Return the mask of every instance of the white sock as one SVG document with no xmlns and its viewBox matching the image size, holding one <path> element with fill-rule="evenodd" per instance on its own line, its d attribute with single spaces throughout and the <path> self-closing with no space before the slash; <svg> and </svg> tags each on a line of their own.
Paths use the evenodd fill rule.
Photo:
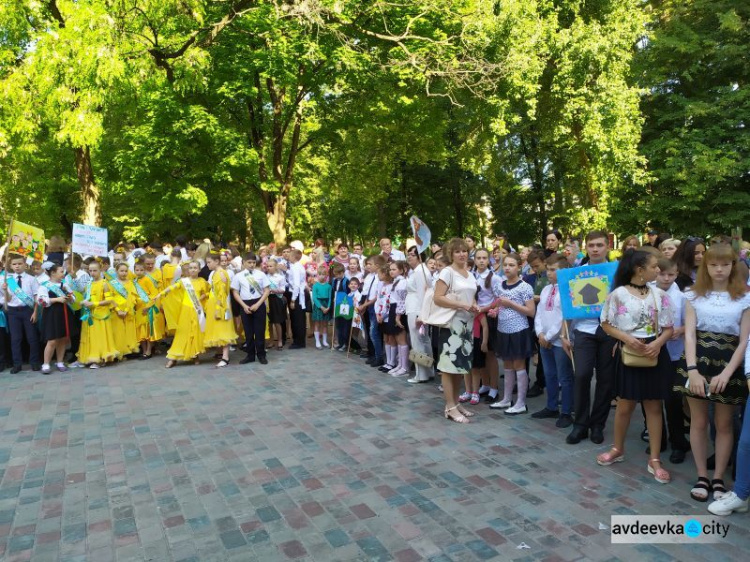
<svg viewBox="0 0 750 562">
<path fill-rule="evenodd" d="M 482 394 L 486 393 L 491 389 L 486 385 L 482 384 L 478 390 L 477 393 Z"/>
<path fill-rule="evenodd" d="M 64 362 L 57 362 L 56 365 L 58 367 L 65 367 Z"/>
<path fill-rule="evenodd" d="M 404 371 L 409 371 L 409 345 L 403 345 L 399 346 L 400 366 Z"/>
<path fill-rule="evenodd" d="M 44 369 L 49 369 L 50 367 L 50 365 L 48 364 L 43 364 L 42 367 Z"/>
<path fill-rule="evenodd" d="M 516 374 L 515 370 L 509 369 L 505 369 L 504 372 L 505 375 L 504 380 L 504 391 L 503 402 L 512 402 L 512 397 L 513 391 L 515 384 Z"/>
<path fill-rule="evenodd" d="M 516 371 L 516 375 L 518 382 L 518 387 L 517 400 L 515 406 L 518 407 L 525 407 L 525 400 L 529 385 L 529 377 L 527 371 L 524 369 Z"/>
<path fill-rule="evenodd" d="M 326 331 L 322 333 L 322 337 L 323 345 L 327 346 L 328 345 L 327 336 L 327 331 Z"/>
<path fill-rule="evenodd" d="M 314 331 L 314 334 L 316 345 L 320 345 L 320 334 L 318 331 Z"/>
<path fill-rule="evenodd" d="M 396 346 L 387 345 L 387 356 L 388 360 L 387 363 L 393 367 L 396 367 L 396 362 L 397 350 Z"/>
<path fill-rule="evenodd" d="M 490 388 L 489 392 L 489 396 L 494 399 L 496 398 L 498 393 L 498 389 L 494 388 Z"/>
</svg>

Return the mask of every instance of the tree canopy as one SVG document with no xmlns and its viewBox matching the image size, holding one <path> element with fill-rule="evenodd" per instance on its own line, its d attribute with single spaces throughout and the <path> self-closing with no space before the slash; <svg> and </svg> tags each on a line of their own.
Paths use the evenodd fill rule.
<svg viewBox="0 0 750 562">
<path fill-rule="evenodd" d="M 621 233 L 641 231 L 647 223 L 669 230 L 724 229 L 746 222 L 748 209 L 747 58 L 749 8 L 738 0 L 644 3 L 638 0 L 416 0 L 402 3 L 379 0 L 0 0 L 0 210 L 6 223 L 13 217 L 43 226 L 48 234 L 67 234 L 77 221 L 108 226 L 114 239 L 167 239 L 179 234 L 244 242 L 319 237 L 364 240 L 387 234 L 408 234 L 408 216 L 418 214 L 438 237 L 506 231 L 513 240 L 532 241 L 552 225 L 571 233 L 605 225 Z"/>
</svg>

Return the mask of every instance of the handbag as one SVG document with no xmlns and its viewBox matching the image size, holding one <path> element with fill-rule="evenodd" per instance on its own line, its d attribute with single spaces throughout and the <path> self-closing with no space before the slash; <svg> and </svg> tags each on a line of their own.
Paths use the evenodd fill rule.
<svg viewBox="0 0 750 562">
<path fill-rule="evenodd" d="M 413 363 L 429 368 L 433 366 L 434 362 L 434 358 L 430 355 L 425 354 L 412 349 L 409 353 L 409 360 Z"/>
<path fill-rule="evenodd" d="M 658 366 L 658 355 L 654 357 L 647 357 L 626 344 L 621 346 L 621 360 L 624 365 L 630 367 L 637 367 L 641 368 Z M 651 293 L 654 300 L 655 308 L 655 314 L 654 333 L 658 335 L 658 305 L 654 291 L 652 289 Z"/>
<path fill-rule="evenodd" d="M 434 301 L 434 288 L 428 288 L 425 292 L 421 310 L 418 318 L 425 324 L 438 327 L 447 327 L 454 317 L 457 310 L 438 306 Z M 451 281 L 445 296 L 448 298 L 453 294 L 451 292 L 454 272 L 451 269 Z"/>
</svg>

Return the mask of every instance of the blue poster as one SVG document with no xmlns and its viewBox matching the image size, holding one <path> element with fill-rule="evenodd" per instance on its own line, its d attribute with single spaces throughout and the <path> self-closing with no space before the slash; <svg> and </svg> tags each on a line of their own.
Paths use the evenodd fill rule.
<svg viewBox="0 0 750 562">
<path fill-rule="evenodd" d="M 557 274 L 563 317 L 566 320 L 592 318 L 599 318 L 604 303 L 614 280 L 614 276 L 619 264 L 618 262 L 608 262 L 603 264 L 587 265 L 559 270 Z"/>
<path fill-rule="evenodd" d="M 354 312 L 353 295 L 342 292 L 337 292 L 335 298 L 334 317 L 349 319 L 353 318 Z"/>
</svg>

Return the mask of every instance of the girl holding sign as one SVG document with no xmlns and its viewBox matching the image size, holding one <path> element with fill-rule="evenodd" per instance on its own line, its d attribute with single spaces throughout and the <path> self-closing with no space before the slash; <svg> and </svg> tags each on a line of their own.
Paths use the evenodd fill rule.
<svg viewBox="0 0 750 562">
<path fill-rule="evenodd" d="M 155 301 L 169 293 L 173 292 L 180 302 L 180 306 L 173 343 L 167 353 L 168 361 L 165 368 L 173 368 L 178 360 L 187 361 L 193 360 L 196 364 L 200 364 L 199 355 L 205 351 L 204 340 L 204 334 L 206 327 L 206 316 L 202 305 L 209 297 L 210 288 L 206 280 L 199 276 L 201 269 L 200 263 L 194 259 L 187 264 L 187 277 L 182 278 L 154 298 Z"/>
<path fill-rule="evenodd" d="M 111 325 L 112 303 L 112 290 L 109 284 L 102 277 L 102 267 L 100 261 L 96 260 L 89 264 L 88 275 L 93 279 L 87 287 L 83 303 L 84 311 L 81 318 L 82 322 L 81 340 L 78 355 L 78 360 L 92 369 L 98 369 L 102 363 L 112 362 L 122 356 L 115 344 Z"/>
</svg>

